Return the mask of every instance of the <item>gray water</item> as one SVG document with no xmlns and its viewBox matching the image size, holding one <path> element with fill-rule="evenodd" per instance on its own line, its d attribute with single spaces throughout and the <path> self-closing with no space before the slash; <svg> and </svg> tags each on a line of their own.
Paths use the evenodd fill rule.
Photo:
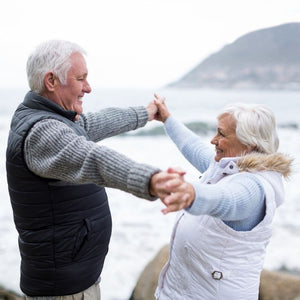
<svg viewBox="0 0 300 300">
<path fill-rule="evenodd" d="M 264 267 L 272 270 L 283 268 L 300 271 L 300 177 L 299 173 L 300 167 L 300 93 L 291 91 L 230 91 L 158 89 L 156 91 L 150 90 L 96 90 L 84 98 L 84 111 L 96 110 L 110 106 L 125 106 L 146 105 L 153 99 L 153 93 L 156 92 L 166 97 L 167 105 L 174 116 L 184 122 L 201 122 L 215 126 L 217 112 L 225 105 L 234 102 L 251 102 L 264 104 L 268 106 L 274 111 L 277 121 L 280 140 L 280 151 L 295 157 L 295 174 L 286 184 L 286 203 L 278 210 L 274 223 L 274 231 L 272 239 L 268 248 Z M 149 202 L 117 190 L 108 189 L 113 221 L 113 231 L 109 253 L 106 260 L 101 280 L 102 299 L 107 300 L 123 300 L 128 299 L 141 271 L 163 245 L 168 243 L 176 213 L 163 216 L 160 211 L 163 207 L 160 201 Z M 2 157 L 0 167 L 0 238 L 0 284 L 19 292 L 19 265 L 20 261 L 17 243 L 17 234 L 14 227 L 7 189 L 5 173 L 5 154 L 6 142 L 11 115 L 19 102 L 23 99 L 25 90 L 6 91 L 0 90 L 1 107 L 0 114 L 0 153 Z M 101 143 L 113 148 L 140 162 L 146 162 L 164 169 L 170 166 L 179 166 L 187 171 L 187 179 L 194 180 L 200 174 L 184 160 L 169 139 L 164 134 L 156 135 L 151 134 L 152 129 L 162 125 L 154 120 L 144 128 L 139 130 L 139 136 L 131 135 L 111 138 Z M 214 132 L 209 131 L 201 136 L 208 144 Z"/>
</svg>

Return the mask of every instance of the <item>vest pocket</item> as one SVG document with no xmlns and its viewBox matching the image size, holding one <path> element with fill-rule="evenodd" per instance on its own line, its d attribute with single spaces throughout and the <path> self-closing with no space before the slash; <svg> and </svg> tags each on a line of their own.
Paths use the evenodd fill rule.
<svg viewBox="0 0 300 300">
<path fill-rule="evenodd" d="M 76 235 L 76 237 L 73 250 L 72 253 L 72 260 L 76 260 L 74 259 L 79 255 L 81 251 L 84 247 L 91 231 L 91 225 L 89 220 L 88 219 L 84 219 L 84 223 Z"/>
</svg>

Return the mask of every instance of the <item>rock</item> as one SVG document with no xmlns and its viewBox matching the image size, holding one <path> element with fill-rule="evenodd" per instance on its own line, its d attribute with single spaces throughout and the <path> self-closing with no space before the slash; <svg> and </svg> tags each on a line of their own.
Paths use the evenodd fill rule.
<svg viewBox="0 0 300 300">
<path fill-rule="evenodd" d="M 283 272 L 263 270 L 261 274 L 261 278 L 259 292 L 259 300 L 300 300 L 300 276 L 293 275 Z M 152 261 L 150 261 L 141 274 L 130 298 L 130 300 L 155 300 L 154 294 L 157 284 L 159 274 L 161 269 L 168 259 L 169 253 L 169 246 L 165 245 L 157 254 Z"/>
<path fill-rule="evenodd" d="M 1 286 L 0 287 L 0 300 L 23 300 L 26 298 L 13 292 L 5 289 Z"/>
<path fill-rule="evenodd" d="M 166 245 L 161 249 L 152 261 L 150 261 L 141 274 L 139 278 L 136 286 L 129 300 L 155 300 L 154 293 L 157 286 L 158 277 L 162 268 L 168 259 L 169 253 L 169 245 Z"/>
<path fill-rule="evenodd" d="M 259 300 L 300 300 L 300 276 L 293 275 L 283 272 L 263 270 L 261 274 L 261 278 L 259 292 Z"/>
</svg>

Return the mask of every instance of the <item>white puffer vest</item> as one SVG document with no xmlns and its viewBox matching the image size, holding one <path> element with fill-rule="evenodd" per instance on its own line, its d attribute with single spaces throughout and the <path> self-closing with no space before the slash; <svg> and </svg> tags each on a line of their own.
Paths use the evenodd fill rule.
<svg viewBox="0 0 300 300">
<path fill-rule="evenodd" d="M 179 212 L 178 217 L 175 223 L 170 243 L 170 255 L 169 260 L 162 270 L 160 275 L 157 289 L 155 294 L 156 299 L 163 300 L 169 299 L 176 300 L 211 300 L 258 300 L 259 281 L 265 255 L 266 248 L 272 234 L 272 222 L 276 208 L 283 200 L 283 186 L 281 175 L 276 172 L 267 171 L 254 173 L 261 181 L 264 187 L 266 203 L 266 214 L 262 222 L 250 231 L 236 231 L 229 227 L 221 220 L 207 215 L 199 216 L 194 216 L 184 211 Z M 224 180 L 232 180 L 238 171 L 235 164 L 231 175 L 226 177 L 219 176 L 217 181 Z M 204 183 L 208 181 L 208 177 L 204 176 L 201 181 Z M 218 170 L 210 170 L 219 173 Z"/>
</svg>

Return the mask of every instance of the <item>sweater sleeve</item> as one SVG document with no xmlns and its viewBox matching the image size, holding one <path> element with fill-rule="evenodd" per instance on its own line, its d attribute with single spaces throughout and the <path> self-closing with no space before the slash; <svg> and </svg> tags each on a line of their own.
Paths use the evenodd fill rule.
<svg viewBox="0 0 300 300">
<path fill-rule="evenodd" d="M 25 160 L 30 170 L 41 177 L 56 179 L 78 184 L 89 183 L 93 183 L 102 186 L 119 189 L 145 199 L 154 200 L 150 195 L 148 189 L 150 179 L 153 174 L 159 171 L 159 169 L 145 164 L 141 164 L 134 161 L 112 149 L 95 143 L 91 141 L 87 141 L 85 137 L 76 135 L 73 130 L 63 123 L 59 121 L 51 119 L 47 119 L 36 123 L 29 133 L 25 140 L 24 151 Z"/>
<path fill-rule="evenodd" d="M 148 120 L 148 113 L 145 107 L 139 106 L 141 107 L 117 108 L 106 108 L 97 112 L 89 112 L 85 114 L 80 115 L 78 122 L 80 126 L 84 127 L 91 140 L 97 142 L 106 138 L 130 131 L 145 126 Z"/>
<path fill-rule="evenodd" d="M 201 138 L 189 129 L 183 124 L 175 119 L 174 117 L 170 116 L 165 123 L 165 129 L 167 133 L 177 147 L 188 161 L 198 170 L 202 173 L 206 171 L 213 157 L 213 151 L 206 145 L 201 141 Z"/>
<path fill-rule="evenodd" d="M 264 189 L 259 179 L 253 174 L 245 172 L 242 172 L 229 181 L 216 183 L 217 184 L 204 184 L 197 182 L 192 183 L 195 190 L 195 199 L 192 205 L 185 210 L 194 215 L 201 215 L 205 214 L 222 219 L 226 223 L 231 227 L 237 230 L 250 230 L 255 226 L 263 219 L 265 212 Z"/>
</svg>

